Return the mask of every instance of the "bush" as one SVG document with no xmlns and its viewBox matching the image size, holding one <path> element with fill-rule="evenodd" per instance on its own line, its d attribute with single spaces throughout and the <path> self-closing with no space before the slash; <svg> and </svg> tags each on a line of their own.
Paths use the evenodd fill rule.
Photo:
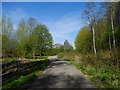
<svg viewBox="0 0 120 90">
<path fill-rule="evenodd" d="M 59 53 L 58 56 L 58 58 L 63 58 L 64 57 L 64 53 Z"/>
</svg>

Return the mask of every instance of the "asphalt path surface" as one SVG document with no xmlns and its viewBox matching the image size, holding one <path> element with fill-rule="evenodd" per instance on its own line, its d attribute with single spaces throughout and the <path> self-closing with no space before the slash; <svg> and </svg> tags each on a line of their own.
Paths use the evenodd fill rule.
<svg viewBox="0 0 120 90">
<path fill-rule="evenodd" d="M 50 63 L 50 64 L 46 70 L 45 68 L 45 70 L 39 78 L 34 81 L 28 90 L 34 90 L 38 89 L 38 90 L 42 88 L 42 89 L 49 88 L 91 88 L 91 89 L 95 88 L 95 85 L 92 84 L 82 72 L 81 74 L 81 71 L 76 68 L 67 61 L 62 60 L 57 58 L 57 56 L 51 56 L 49 57 Z"/>
</svg>

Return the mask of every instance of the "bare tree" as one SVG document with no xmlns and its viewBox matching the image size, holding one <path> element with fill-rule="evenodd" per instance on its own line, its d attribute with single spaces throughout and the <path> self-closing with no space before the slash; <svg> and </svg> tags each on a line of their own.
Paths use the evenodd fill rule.
<svg viewBox="0 0 120 90">
<path fill-rule="evenodd" d="M 67 50 L 73 50 L 73 48 L 71 44 L 66 40 L 65 39 L 64 45 L 64 49 Z"/>
</svg>

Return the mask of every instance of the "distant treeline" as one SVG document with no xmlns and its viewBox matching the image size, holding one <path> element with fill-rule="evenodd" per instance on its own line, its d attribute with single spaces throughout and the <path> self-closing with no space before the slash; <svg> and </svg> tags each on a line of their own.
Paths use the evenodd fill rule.
<svg viewBox="0 0 120 90">
<path fill-rule="evenodd" d="M 51 51 L 50 49 L 52 48 L 53 40 L 52 36 L 49 32 L 48 28 L 44 25 L 43 24 L 39 24 L 36 19 L 32 18 L 29 19 L 25 21 L 24 19 L 20 20 L 17 26 L 17 29 L 15 30 L 13 29 L 13 25 L 10 18 L 6 18 L 4 15 L 2 22 L 2 57 L 31 57 L 31 58 L 37 55 L 43 56 L 44 55 L 48 55 L 52 52 Z"/>
<path fill-rule="evenodd" d="M 11 58 L 15 57 L 24 58 L 35 58 L 36 56 L 40 56 L 55 55 L 66 50 L 66 51 L 73 50 L 73 47 L 69 44 L 70 43 L 66 40 L 63 46 L 62 45 L 58 48 L 53 46 L 53 38 L 48 29 L 46 26 L 46 25 L 38 23 L 38 21 L 34 18 L 30 18 L 27 20 L 21 19 L 18 24 L 16 29 L 13 29 L 13 25 L 11 19 L 4 16 L 3 15 L 2 24 L 2 57 L 5 58 Z"/>
</svg>

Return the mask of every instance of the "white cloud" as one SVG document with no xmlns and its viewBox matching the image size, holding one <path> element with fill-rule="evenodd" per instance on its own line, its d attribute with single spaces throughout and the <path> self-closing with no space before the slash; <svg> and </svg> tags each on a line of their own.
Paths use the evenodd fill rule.
<svg viewBox="0 0 120 90">
<path fill-rule="evenodd" d="M 12 10 L 5 13 L 5 15 L 6 17 L 11 19 L 13 23 L 13 27 L 15 31 L 17 29 L 17 25 L 20 20 L 23 19 L 27 18 L 27 14 L 26 13 L 22 8 L 14 7 L 14 9 L 12 9 Z"/>
<path fill-rule="evenodd" d="M 5 16 L 11 18 L 13 22 L 17 22 L 23 18 L 26 18 L 27 16 L 26 12 L 21 8 L 15 7 L 13 10 L 9 11 L 5 14 Z"/>
<path fill-rule="evenodd" d="M 72 35 L 76 33 L 80 30 L 81 25 L 80 16 L 81 18 L 80 13 L 76 12 L 73 13 L 71 13 L 69 14 L 64 16 L 58 20 L 57 21 L 45 22 L 45 23 L 48 27 L 50 31 L 51 35 L 52 34 L 54 41 L 54 43 L 58 43 L 63 44 L 64 41 L 67 40 L 74 46 L 74 41 L 75 37 L 74 36 L 76 35 Z"/>
<path fill-rule="evenodd" d="M 10 12 L 10 16 L 13 17 L 14 15 L 14 18 L 12 19 L 17 20 L 23 18 L 25 18 L 26 14 L 24 10 L 21 8 L 15 8 L 15 10 Z"/>
<path fill-rule="evenodd" d="M 74 41 L 75 37 L 74 33 L 75 35 L 80 29 L 83 25 L 82 21 L 81 23 L 81 19 L 80 16 L 81 18 L 81 13 L 79 12 L 72 12 L 68 14 L 67 14 L 60 18 L 56 20 L 48 21 L 44 22 L 45 26 L 46 24 L 48 28 L 49 29 L 51 34 L 52 34 L 54 41 L 54 43 L 58 43 L 63 44 L 65 40 L 68 40 L 74 47 Z M 15 8 L 15 9 L 10 11 L 6 14 L 8 18 L 9 17 L 12 18 L 13 24 L 13 28 L 16 29 L 17 27 L 18 21 L 23 18 L 25 19 L 27 17 L 28 19 L 28 17 L 25 11 L 21 8 Z"/>
</svg>

